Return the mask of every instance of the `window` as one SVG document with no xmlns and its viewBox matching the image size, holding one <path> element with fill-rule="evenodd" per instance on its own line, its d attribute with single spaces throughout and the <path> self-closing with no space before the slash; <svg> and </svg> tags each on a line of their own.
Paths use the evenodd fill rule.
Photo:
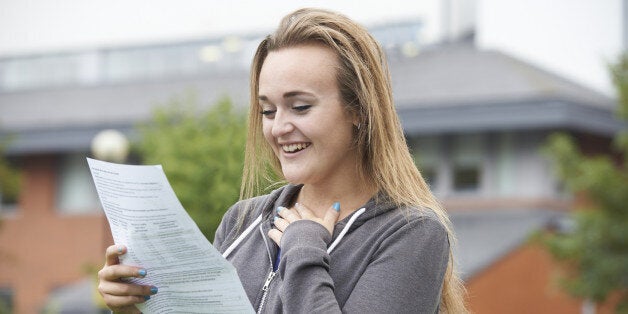
<svg viewBox="0 0 628 314">
<path fill-rule="evenodd" d="M 479 185 L 480 173 L 478 165 L 457 165 L 454 169 L 453 177 L 454 189 L 457 191 L 474 191 L 478 189 Z"/>
<path fill-rule="evenodd" d="M 453 184 L 453 188 L 455 192 L 477 192 L 480 187 L 482 176 L 482 171 L 484 144 L 483 138 L 479 135 L 462 135 L 454 139 L 453 148 L 452 168 Z"/>
<path fill-rule="evenodd" d="M 71 214 L 76 214 L 96 212 L 100 209 L 96 192 L 84 154 L 67 155 L 62 159 L 58 168 L 57 201 L 56 206 L 61 212 Z"/>
<path fill-rule="evenodd" d="M 439 160 L 439 152 L 440 142 L 438 137 L 421 137 L 414 141 L 413 157 L 425 181 L 427 182 L 431 189 L 435 189 L 437 185 Z"/>
</svg>

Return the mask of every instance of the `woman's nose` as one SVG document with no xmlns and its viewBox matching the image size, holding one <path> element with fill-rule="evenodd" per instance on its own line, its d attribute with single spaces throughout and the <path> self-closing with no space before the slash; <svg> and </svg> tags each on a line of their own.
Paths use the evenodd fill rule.
<svg viewBox="0 0 628 314">
<path fill-rule="evenodd" d="M 275 117 L 273 120 L 272 130 L 271 132 L 274 137 L 280 137 L 293 131 L 294 127 L 292 120 L 287 112 L 279 110 L 275 113 Z"/>
</svg>

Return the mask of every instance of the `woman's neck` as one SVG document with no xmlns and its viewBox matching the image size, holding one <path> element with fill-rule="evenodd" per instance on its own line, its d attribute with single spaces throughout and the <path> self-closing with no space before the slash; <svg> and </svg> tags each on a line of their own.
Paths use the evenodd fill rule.
<svg viewBox="0 0 628 314">
<path fill-rule="evenodd" d="M 322 185 L 306 184 L 303 186 L 297 198 L 297 202 L 301 203 L 314 212 L 315 215 L 322 218 L 327 210 L 336 202 L 340 203 L 340 220 L 348 216 L 365 204 L 376 192 L 376 188 L 370 186 L 364 182 L 358 182 L 356 179 L 355 182 L 345 182 L 341 184 L 326 184 Z"/>
</svg>

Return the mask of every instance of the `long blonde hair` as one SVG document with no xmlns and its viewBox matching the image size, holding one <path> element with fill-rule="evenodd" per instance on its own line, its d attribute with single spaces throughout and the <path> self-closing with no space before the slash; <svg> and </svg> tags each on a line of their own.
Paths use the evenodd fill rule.
<svg viewBox="0 0 628 314">
<path fill-rule="evenodd" d="M 324 10 L 307 8 L 298 10 L 284 17 L 275 33 L 265 38 L 259 45 L 254 57 L 251 69 L 250 90 L 251 101 L 243 178 L 240 196 L 242 200 L 263 193 L 265 187 L 281 178 L 280 163 L 263 137 L 262 128 L 262 116 L 259 111 L 258 100 L 258 89 L 259 77 L 264 60 L 270 51 L 308 43 L 318 43 L 330 48 L 338 55 L 340 67 L 337 74 L 338 84 L 347 110 L 357 116 L 361 127 L 356 129 L 356 143 L 361 162 L 357 165 L 359 176 L 369 184 L 375 186 L 398 205 L 421 209 L 430 208 L 447 229 L 451 246 L 455 244 L 455 237 L 447 214 L 433 195 L 417 168 L 409 151 L 400 121 L 394 107 L 390 76 L 384 54 L 380 46 L 365 28 L 343 15 Z M 465 313 L 464 288 L 456 272 L 451 248 L 450 256 L 444 282 L 441 301 L 441 311 L 451 313 Z"/>
</svg>

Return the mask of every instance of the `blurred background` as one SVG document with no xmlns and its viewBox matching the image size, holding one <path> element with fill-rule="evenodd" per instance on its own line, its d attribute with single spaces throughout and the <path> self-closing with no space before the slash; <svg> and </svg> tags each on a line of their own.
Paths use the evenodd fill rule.
<svg viewBox="0 0 628 314">
<path fill-rule="evenodd" d="M 615 82 L 626 88 L 626 66 L 619 63 L 628 43 L 628 0 L 434 0 L 294 1 L 136 0 L 126 1 L 74 0 L 0 0 L 0 313 L 105 313 L 93 280 L 104 259 L 104 249 L 112 243 L 107 221 L 100 207 L 85 157 L 135 164 L 162 164 L 181 202 L 211 241 L 223 212 L 238 199 L 245 135 L 249 64 L 257 44 L 289 11 L 310 5 L 339 11 L 365 25 L 385 48 L 391 71 L 396 105 L 411 148 L 424 177 L 450 213 L 458 239 L 455 254 L 468 291 L 468 305 L 475 313 L 608 313 L 624 311 L 628 281 L 626 185 L 625 149 L 617 151 L 613 142 L 627 125 L 615 111 L 623 106 L 622 89 L 616 89 L 609 65 L 615 65 Z"/>
</svg>

